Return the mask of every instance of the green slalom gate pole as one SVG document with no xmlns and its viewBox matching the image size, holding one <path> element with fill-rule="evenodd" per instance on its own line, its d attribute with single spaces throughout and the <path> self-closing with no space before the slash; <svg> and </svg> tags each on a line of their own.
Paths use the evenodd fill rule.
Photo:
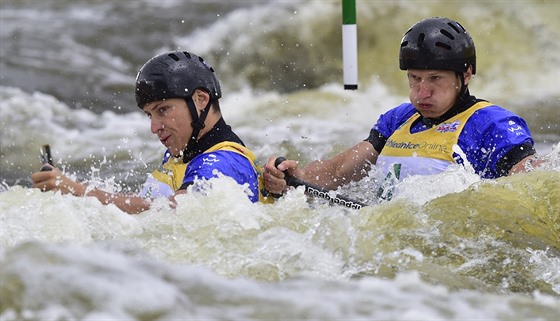
<svg viewBox="0 0 560 321">
<path fill-rule="evenodd" d="M 342 33 L 343 55 L 343 73 L 344 89 L 349 90 L 356 90 L 358 86 L 357 39 L 356 10 L 356 0 L 342 0 Z"/>
</svg>

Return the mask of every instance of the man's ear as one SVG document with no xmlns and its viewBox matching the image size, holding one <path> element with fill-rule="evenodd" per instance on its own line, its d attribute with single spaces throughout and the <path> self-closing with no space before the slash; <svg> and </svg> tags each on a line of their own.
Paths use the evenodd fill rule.
<svg viewBox="0 0 560 321">
<path fill-rule="evenodd" d="M 201 111 L 202 110 L 206 107 L 210 99 L 210 98 L 209 94 L 205 91 L 201 89 L 196 89 L 195 92 L 192 97 L 194 102 L 197 109 Z"/>
</svg>

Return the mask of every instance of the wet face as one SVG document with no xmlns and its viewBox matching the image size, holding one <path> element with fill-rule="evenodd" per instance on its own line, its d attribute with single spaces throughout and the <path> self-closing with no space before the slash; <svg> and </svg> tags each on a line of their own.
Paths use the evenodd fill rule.
<svg viewBox="0 0 560 321">
<path fill-rule="evenodd" d="M 146 104 L 143 110 L 151 120 L 151 132 L 157 135 L 161 143 L 169 149 L 173 156 L 179 156 L 187 144 L 192 134 L 192 127 L 190 126 L 192 119 L 185 100 L 179 98 L 156 101 Z"/>
<path fill-rule="evenodd" d="M 458 96 L 461 86 L 461 82 L 458 75 L 454 71 L 440 70 L 425 70 L 411 69 L 407 72 L 409 84 L 409 97 L 411 102 L 419 113 L 423 116 L 429 118 L 436 118 L 446 113 L 454 104 Z M 468 83 L 470 76 L 465 78 L 465 82 Z"/>
</svg>

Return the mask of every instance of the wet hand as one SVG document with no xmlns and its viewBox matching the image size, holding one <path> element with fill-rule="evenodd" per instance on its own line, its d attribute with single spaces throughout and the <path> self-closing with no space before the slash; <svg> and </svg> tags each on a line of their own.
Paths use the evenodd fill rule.
<svg viewBox="0 0 560 321">
<path fill-rule="evenodd" d="M 86 187 L 82 184 L 74 181 L 65 176 L 60 170 L 47 164 L 46 163 L 40 171 L 32 174 L 31 177 L 33 183 L 32 187 L 38 188 L 42 191 L 59 191 L 65 194 L 72 194 L 76 196 L 84 196 Z M 46 167 L 50 167 L 50 170 L 47 170 Z"/>
<path fill-rule="evenodd" d="M 264 167 L 263 175 L 264 181 L 264 185 L 265 189 L 271 193 L 276 194 L 281 194 L 285 192 L 288 187 L 285 180 L 285 175 L 284 171 L 288 171 L 291 175 L 296 170 L 298 165 L 297 161 L 291 160 L 286 160 L 276 166 L 275 161 L 276 163 L 277 156 L 273 156 L 269 158 L 267 163 Z"/>
</svg>

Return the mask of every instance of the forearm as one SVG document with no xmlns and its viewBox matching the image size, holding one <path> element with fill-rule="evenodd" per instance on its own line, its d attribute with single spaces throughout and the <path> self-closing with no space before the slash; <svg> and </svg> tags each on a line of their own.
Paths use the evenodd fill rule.
<svg viewBox="0 0 560 321">
<path fill-rule="evenodd" d="M 536 152 L 533 145 L 529 142 L 525 142 L 524 144 L 515 146 L 511 148 L 508 152 L 499 159 L 496 165 L 496 170 L 499 176 L 503 176 L 518 172 L 531 171 L 533 167 L 529 161 L 535 160 L 533 156 L 537 153 Z"/>
<path fill-rule="evenodd" d="M 315 184 L 330 189 L 335 189 L 352 181 L 356 181 L 366 176 L 371 168 L 371 164 L 376 162 L 377 157 L 377 153 L 373 147 L 369 142 L 361 142 L 344 152 L 328 160 L 322 160 L 309 163 L 306 167 L 302 169 L 302 179 L 310 183 Z"/>
<path fill-rule="evenodd" d="M 42 191 L 58 191 L 64 194 L 71 194 L 78 197 L 89 196 L 97 198 L 103 204 L 113 204 L 123 211 L 130 214 L 138 214 L 150 208 L 150 204 L 149 200 L 139 197 L 131 195 L 109 193 L 96 188 L 91 189 L 85 184 L 73 180 L 64 175 L 60 170 L 49 165 L 52 170 L 35 172 L 31 176 L 33 183 L 33 187 L 38 188 Z"/>
<path fill-rule="evenodd" d="M 314 161 L 310 163 L 302 169 L 302 180 L 310 183 L 316 185 L 329 189 L 335 189 L 345 184 L 346 182 L 346 177 L 342 175 L 339 169 L 339 164 L 334 161 L 335 160 L 329 159 L 331 160 L 320 160 Z"/>
<path fill-rule="evenodd" d="M 540 159 L 535 155 L 531 155 L 527 157 L 526 157 L 512 167 L 508 174 L 509 175 L 511 175 L 517 173 L 528 172 L 532 171 L 540 166 L 544 163 L 544 159 Z"/>
<path fill-rule="evenodd" d="M 113 204 L 123 211 L 130 214 L 138 214 L 150 208 L 150 204 L 149 201 L 143 198 L 136 196 L 121 194 L 114 194 L 100 190 L 100 189 L 95 188 L 92 190 L 87 192 L 84 196 L 89 196 L 97 198 L 102 204 Z"/>
<path fill-rule="evenodd" d="M 68 180 L 62 189 L 64 193 L 70 193 L 76 196 L 89 196 L 97 198 L 102 204 L 113 204 L 123 211 L 130 214 L 137 214 L 149 209 L 150 206 L 148 201 L 143 198 L 135 196 L 122 194 L 114 194 L 95 188 L 89 191 L 88 190 L 87 186 L 81 183 Z"/>
</svg>

